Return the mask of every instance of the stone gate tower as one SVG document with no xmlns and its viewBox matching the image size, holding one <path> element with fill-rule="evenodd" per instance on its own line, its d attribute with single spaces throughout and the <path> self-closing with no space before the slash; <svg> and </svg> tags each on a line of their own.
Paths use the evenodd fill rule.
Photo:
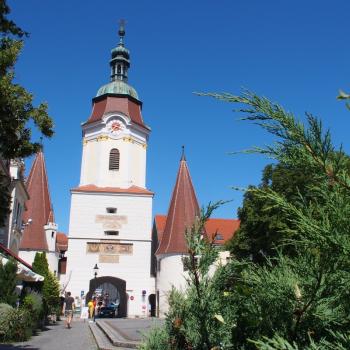
<svg viewBox="0 0 350 350">
<path fill-rule="evenodd" d="M 67 271 L 66 290 L 71 292 L 74 297 L 83 294 L 90 296 L 94 293 L 103 297 L 109 302 L 119 303 L 119 316 L 146 316 L 148 312 L 148 296 L 154 293 L 154 279 L 150 277 L 152 204 L 153 194 L 146 187 L 146 157 L 147 145 L 150 129 L 144 122 L 141 113 L 142 104 L 135 89 L 128 84 L 128 70 L 130 66 L 130 52 L 124 45 L 125 30 L 122 22 L 119 32 L 120 41 L 116 48 L 112 49 L 110 62 L 111 72 L 110 82 L 99 89 L 96 96 L 92 100 L 92 113 L 86 122 L 82 124 L 83 146 L 80 182 L 79 186 L 71 190 L 71 202 L 69 232 L 69 248 L 67 256 Z M 97 273 L 95 279 L 94 266 Z"/>
</svg>

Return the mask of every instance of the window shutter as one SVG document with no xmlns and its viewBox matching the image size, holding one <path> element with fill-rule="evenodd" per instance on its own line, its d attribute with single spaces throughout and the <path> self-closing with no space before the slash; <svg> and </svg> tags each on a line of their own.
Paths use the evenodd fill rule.
<svg viewBox="0 0 350 350">
<path fill-rule="evenodd" d="M 109 170 L 119 170 L 120 158 L 120 154 L 118 149 L 113 149 L 110 151 L 109 164 Z"/>
</svg>

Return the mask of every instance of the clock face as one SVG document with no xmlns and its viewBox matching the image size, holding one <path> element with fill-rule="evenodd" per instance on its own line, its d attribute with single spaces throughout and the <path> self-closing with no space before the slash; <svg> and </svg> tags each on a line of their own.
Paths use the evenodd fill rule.
<svg viewBox="0 0 350 350">
<path fill-rule="evenodd" d="M 123 130 L 124 126 L 123 125 L 120 121 L 112 120 L 108 125 L 108 129 L 112 134 L 116 134 Z"/>
</svg>

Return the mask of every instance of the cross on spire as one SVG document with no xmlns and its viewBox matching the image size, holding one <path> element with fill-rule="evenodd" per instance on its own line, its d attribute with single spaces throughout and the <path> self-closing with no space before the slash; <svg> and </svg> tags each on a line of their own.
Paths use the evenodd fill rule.
<svg viewBox="0 0 350 350">
<path fill-rule="evenodd" d="M 119 28 L 118 32 L 120 39 L 119 44 L 124 45 L 123 41 L 125 34 L 125 25 L 126 23 L 124 19 L 120 19 L 119 24 Z"/>
</svg>

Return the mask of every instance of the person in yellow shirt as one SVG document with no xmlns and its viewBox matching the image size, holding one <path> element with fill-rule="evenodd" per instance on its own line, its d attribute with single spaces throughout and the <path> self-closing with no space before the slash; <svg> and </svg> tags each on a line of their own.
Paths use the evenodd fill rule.
<svg viewBox="0 0 350 350">
<path fill-rule="evenodd" d="M 95 306 L 94 305 L 93 300 L 91 300 L 88 302 L 89 314 L 89 318 L 92 319 L 93 319 L 94 314 L 94 310 Z"/>
</svg>

